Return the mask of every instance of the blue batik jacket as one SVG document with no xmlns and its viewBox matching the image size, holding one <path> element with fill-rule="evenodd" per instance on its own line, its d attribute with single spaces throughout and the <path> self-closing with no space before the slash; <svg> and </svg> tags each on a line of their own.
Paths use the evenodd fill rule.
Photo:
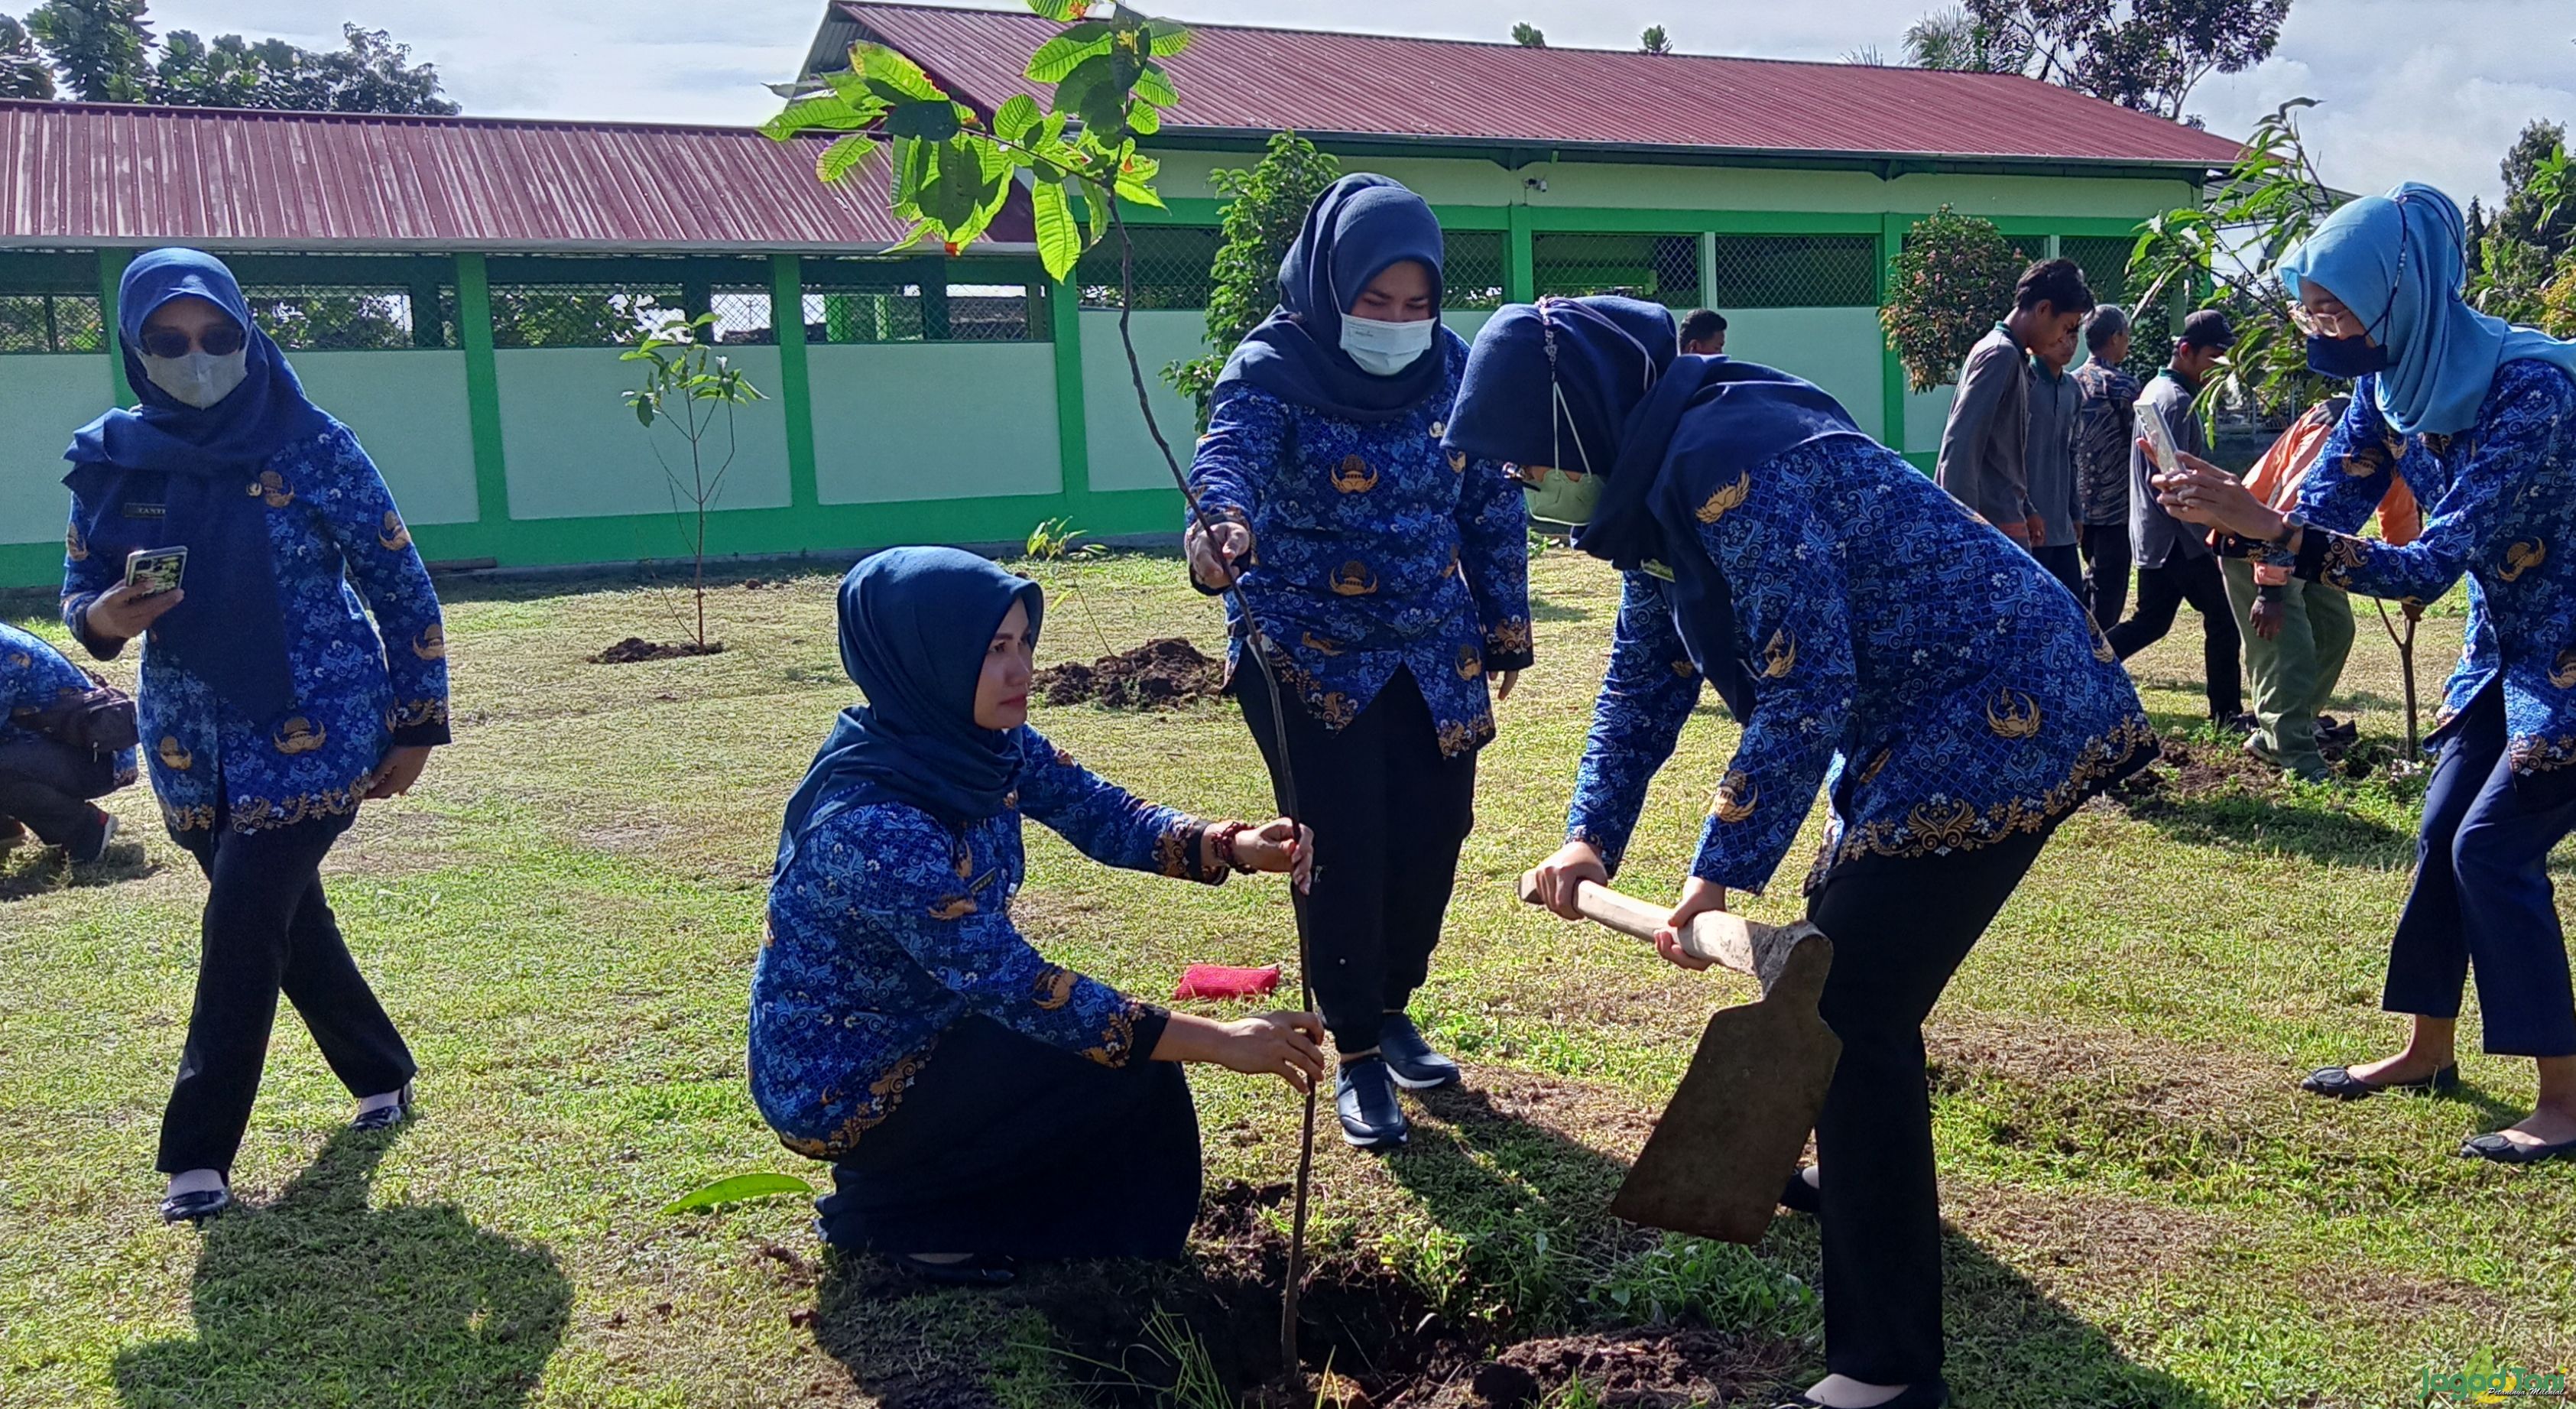
<svg viewBox="0 0 2576 1409">
<path fill-rule="evenodd" d="M 2297 561 L 2266 553 L 2304 578 L 2378 597 L 2430 602 L 2466 575 L 2469 610 L 2462 658 L 2449 680 L 2436 730 L 2462 712 L 2491 684 L 2502 682 L 2512 769 L 2527 779 L 2576 764 L 2576 378 L 2547 363 L 2519 359 L 2502 365 L 2471 429 L 2456 435 L 2404 438 L 2383 418 L 2371 379 L 2361 381 L 2348 411 L 2300 487 L 2300 514 L 2311 524 Z M 2422 534 L 2403 547 L 2356 536 L 2388 491 L 2392 474 L 2402 478 L 2424 509 Z"/>
<path fill-rule="evenodd" d="M 1485 679 L 1489 672 L 1525 669 L 1534 659 L 1527 591 L 1527 519 L 1520 484 L 1497 463 L 1448 455 L 1440 445 L 1467 351 L 1462 340 L 1443 332 L 1450 376 L 1441 391 L 1410 413 L 1383 423 L 1360 424 L 1295 405 L 1243 382 L 1219 390 L 1191 477 L 1209 516 L 1247 523 L 1255 535 L 1255 561 L 1244 582 L 1286 684 L 1327 729 L 1344 728 L 1365 710 L 1401 667 L 1410 670 L 1430 707 L 1444 754 L 1460 756 L 1489 742 L 1496 732 Z M 1229 624 L 1236 633 L 1230 666 L 1240 665 L 1241 629 L 1229 598 Z"/>
<path fill-rule="evenodd" d="M 0 623 L 0 744 L 19 743 L 41 737 L 27 722 L 29 718 L 68 700 L 78 699 L 95 686 L 88 674 L 44 640 L 5 623 Z M 116 750 L 111 761 L 118 784 L 130 783 L 138 774 L 134 748 Z"/>
<path fill-rule="evenodd" d="M 390 747 L 445 744 L 449 737 L 447 651 L 440 608 L 428 573 L 377 469 L 348 430 L 335 422 L 326 432 L 277 453 L 245 487 L 263 500 L 296 699 L 289 709 L 274 718 L 247 718 L 146 639 L 140 667 L 139 721 L 152 783 L 173 836 L 223 826 L 246 832 L 353 813 Z M 90 553 L 78 530 L 95 510 L 75 497 L 65 573 L 63 618 L 78 636 L 88 603 L 121 580 L 124 564 Z M 104 659 L 123 645 L 82 635 L 83 644 Z"/>
<path fill-rule="evenodd" d="M 1810 885 L 1841 863 L 1865 856 L 1915 857 L 1969 850 L 2049 825 L 2102 786 L 2154 758 L 2153 735 L 2130 682 L 2071 595 L 2017 547 L 1889 450 L 1856 437 L 1793 448 L 1721 483 L 1677 485 L 1690 522 L 1664 524 L 1668 551 L 1704 553 L 1732 587 L 1737 648 L 1754 680 L 1754 704 L 1734 757 L 1717 785 L 1692 874 L 1730 889 L 1764 889 L 1823 786 L 1834 817 Z M 1616 870 L 1654 774 L 1668 758 L 1703 685 L 1661 580 L 1630 572 L 1568 822 L 1568 838 L 1590 842 Z"/>
<path fill-rule="evenodd" d="M 1000 813 L 957 830 L 904 803 L 853 805 L 814 825 L 770 890 L 766 927 L 752 982 L 749 1063 L 754 1100 L 786 1146 L 814 1158 L 837 1158 L 894 1111 L 951 1024 L 978 1013 L 1030 1037 L 1113 1067 L 1149 1058 L 1168 1016 L 1162 1010 L 1044 959 L 1017 931 L 1010 912 L 1024 875 L 1022 817 L 1036 819 L 1103 864 L 1219 884 L 1225 873 L 1201 871 L 1203 822 L 1145 803 L 1086 770 L 1025 725 L 1014 733 L 1022 758 L 1021 782 Z"/>
</svg>

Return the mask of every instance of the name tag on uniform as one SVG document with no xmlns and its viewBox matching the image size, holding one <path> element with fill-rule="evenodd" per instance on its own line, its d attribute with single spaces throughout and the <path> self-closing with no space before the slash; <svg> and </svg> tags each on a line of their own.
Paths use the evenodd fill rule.
<svg viewBox="0 0 2576 1409">
<path fill-rule="evenodd" d="M 129 501 L 122 506 L 122 517 L 130 519 L 166 519 L 166 505 L 159 503 L 146 503 Z"/>
</svg>

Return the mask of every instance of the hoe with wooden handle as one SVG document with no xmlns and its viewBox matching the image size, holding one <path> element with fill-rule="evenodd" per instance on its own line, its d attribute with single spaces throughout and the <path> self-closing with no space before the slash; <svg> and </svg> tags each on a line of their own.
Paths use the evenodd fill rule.
<svg viewBox="0 0 2576 1409">
<path fill-rule="evenodd" d="M 1820 1017 L 1818 1003 L 1833 958 L 1830 940 L 1808 923 L 1776 928 L 1722 912 L 1697 917 L 1679 936 L 1683 951 L 1759 981 L 1763 995 L 1755 1002 L 1722 1009 L 1710 1018 L 1690 1064 L 1611 1205 L 1611 1213 L 1638 1224 L 1743 1244 L 1759 1242 L 1817 1120 L 1842 1044 Z M 1587 881 L 1579 884 L 1576 904 L 1585 916 L 1624 934 L 1649 941 L 1671 912 Z M 1522 900 L 1539 903 L 1535 872 L 1521 878 Z"/>
</svg>

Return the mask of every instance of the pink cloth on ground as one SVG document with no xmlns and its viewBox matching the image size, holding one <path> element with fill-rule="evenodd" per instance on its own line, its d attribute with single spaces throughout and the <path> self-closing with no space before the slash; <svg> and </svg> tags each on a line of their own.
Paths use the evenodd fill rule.
<svg viewBox="0 0 2576 1409">
<path fill-rule="evenodd" d="M 1281 968 L 1277 965 L 1249 968 L 1194 963 L 1186 969 L 1174 996 L 1175 1001 L 1193 999 L 1239 999 L 1265 996 L 1275 991 L 1281 978 Z"/>
</svg>

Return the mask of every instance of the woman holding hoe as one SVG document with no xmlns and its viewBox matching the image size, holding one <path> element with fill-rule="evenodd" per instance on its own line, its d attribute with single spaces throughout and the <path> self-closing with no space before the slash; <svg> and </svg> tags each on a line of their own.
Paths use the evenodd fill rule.
<svg viewBox="0 0 2576 1409">
<path fill-rule="evenodd" d="M 1315 885 L 1303 908 L 1310 982 L 1339 1057 L 1337 1110 L 1346 1140 L 1362 1149 L 1401 1145 L 1409 1131 L 1395 1088 L 1427 1089 L 1458 1080 L 1458 1066 L 1428 1046 L 1407 1010 L 1439 938 L 1463 843 L 1472 828 L 1476 754 L 1495 734 L 1488 680 L 1503 698 L 1532 659 L 1525 514 L 1518 489 L 1497 464 L 1441 447 L 1467 348 L 1441 325 L 1443 235 L 1427 203 L 1386 177 L 1353 174 L 1319 196 L 1279 270 L 1280 307 L 1236 348 L 1220 378 L 1190 478 L 1217 541 L 1189 532 L 1193 580 L 1212 591 L 1243 575 L 1258 624 L 1232 620 L 1231 685 L 1276 781 L 1293 772 L 1305 820 L 1318 832 Z M 1242 658 L 1254 630 L 1280 688 L 1277 713 L 1260 665 Z"/>
<path fill-rule="evenodd" d="M 867 700 L 844 710 L 787 807 L 751 998 L 750 1082 L 761 1111 L 791 1150 L 834 1163 L 836 1192 L 819 1202 L 821 1234 L 834 1244 L 875 1249 L 930 1280 L 980 1285 L 1011 1281 L 1018 1258 L 1178 1257 L 1197 1210 L 1201 1159 L 1193 1104 L 1177 1062 L 1212 1062 L 1305 1088 L 1322 1074 L 1321 1027 L 1306 1013 L 1274 1013 L 1227 1023 L 1160 1009 L 1044 959 L 1017 931 L 1010 913 L 1024 874 L 1021 819 L 1035 818 L 1102 863 L 1216 884 L 1231 871 L 1293 872 L 1304 885 L 1312 846 L 1286 822 L 1210 824 L 1142 802 L 1090 773 L 1027 726 L 1027 702 L 1044 601 L 1037 585 L 954 548 L 896 548 L 867 559 L 845 577 L 838 601 L 842 663 Z"/>
<path fill-rule="evenodd" d="M 2279 269 L 2318 373 L 2357 380 L 2351 405 L 2302 485 L 2296 513 L 2274 512 L 2223 471 L 2189 456 L 2156 486 L 2169 512 L 2235 535 L 2223 547 L 2289 568 L 2298 578 L 2378 597 L 2429 602 L 2468 577 L 2467 644 L 2428 744 L 2438 755 L 2425 798 L 2416 877 L 2393 939 L 2382 1007 L 2413 1017 L 2407 1045 L 2390 1058 L 2312 1073 L 2305 1090 L 2348 1100 L 2388 1090 L 2437 1091 L 2458 1085 L 2454 1043 L 2463 984 L 2475 970 L 2488 1052 L 2536 1059 L 2539 1100 L 2528 1119 L 2467 1141 L 2459 1153 L 2515 1165 L 2576 1156 L 2576 1002 L 2546 858 L 2576 824 L 2576 346 L 2475 312 L 2461 300 L 2465 237 L 2459 209 L 2437 189 L 2410 183 L 2339 208 Z M 2355 536 L 2397 477 L 2425 511 L 2420 537 L 2403 547 Z"/>
<path fill-rule="evenodd" d="M 2128 678 L 2102 647 L 2079 603 L 2024 551 L 1856 427 L 1842 407 L 1813 385 L 1757 365 L 1678 354 L 1669 313 L 1633 299 L 1588 298 L 1505 308 L 1479 335 L 1446 440 L 1454 452 L 1515 463 L 1536 491 L 1533 516 L 1574 526 L 1576 547 L 1626 569 L 1625 595 L 1561 850 L 1536 870 L 1543 900 L 1571 918 L 1581 882 L 1605 883 L 1617 868 L 1652 777 L 1668 758 L 1706 680 L 1744 727 L 1659 951 L 1690 968 L 1673 934 L 1738 890 L 1763 890 L 1823 787 L 1834 819 L 1808 888 L 1808 916 L 1836 946 L 1821 1013 L 1845 1045 L 1816 1128 L 1819 1165 L 1793 1178 L 1783 1202 L 1821 1212 L 1828 1374 L 1792 1404 L 1913 1409 L 1944 1405 L 1938 1205 L 1921 1025 L 1955 970 L 2032 865 L 2057 823 L 2092 793 L 2153 758 L 2152 734 Z"/>
</svg>

